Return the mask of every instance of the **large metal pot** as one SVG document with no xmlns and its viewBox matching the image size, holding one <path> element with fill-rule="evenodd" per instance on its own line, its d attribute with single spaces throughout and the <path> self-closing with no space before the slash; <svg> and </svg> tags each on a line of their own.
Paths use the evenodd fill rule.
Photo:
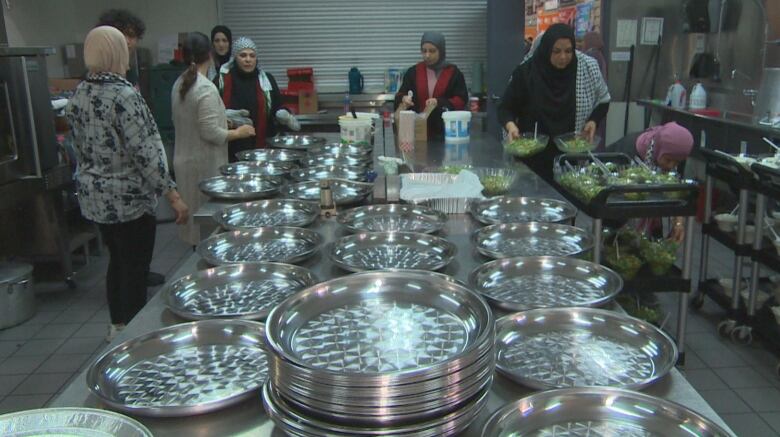
<svg viewBox="0 0 780 437">
<path fill-rule="evenodd" d="M 762 82 L 758 93 L 755 111 L 755 115 L 762 119 L 768 115 L 773 116 L 780 114 L 780 68 L 764 68 Z"/>
<path fill-rule="evenodd" d="M 32 317 L 35 313 L 35 300 L 34 289 L 32 281 L 32 273 L 33 269 L 32 265 L 23 263 L 0 263 L 0 329 L 7 328 L 19 324 Z"/>
</svg>

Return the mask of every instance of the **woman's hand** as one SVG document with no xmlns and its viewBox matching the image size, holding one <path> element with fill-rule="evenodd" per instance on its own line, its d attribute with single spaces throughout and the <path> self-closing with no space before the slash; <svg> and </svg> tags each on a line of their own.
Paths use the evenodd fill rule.
<svg viewBox="0 0 780 437">
<path fill-rule="evenodd" d="M 408 95 L 404 96 L 403 97 L 401 103 L 403 109 L 407 109 L 413 107 L 414 103 L 412 97 Z"/>
<path fill-rule="evenodd" d="M 175 224 L 184 224 L 188 222 L 189 216 L 189 209 L 188 207 L 176 190 L 170 190 L 166 195 L 167 198 L 171 205 L 171 206 L 175 213 Z"/>
<path fill-rule="evenodd" d="M 438 100 L 435 98 L 430 98 L 426 100 L 425 105 L 426 109 L 433 108 L 435 108 L 438 104 Z"/>
<path fill-rule="evenodd" d="M 519 129 L 515 123 L 510 121 L 506 123 L 505 128 L 507 132 L 507 140 L 511 141 L 516 139 L 520 137 L 520 134 Z"/>
<path fill-rule="evenodd" d="M 590 142 L 592 143 L 595 137 L 597 126 L 594 121 L 588 121 L 583 128 L 582 132 L 582 136 Z"/>
<path fill-rule="evenodd" d="M 256 135 L 254 127 L 251 125 L 243 125 L 241 126 L 240 126 L 236 129 L 238 138 L 245 138 L 252 137 Z"/>
</svg>

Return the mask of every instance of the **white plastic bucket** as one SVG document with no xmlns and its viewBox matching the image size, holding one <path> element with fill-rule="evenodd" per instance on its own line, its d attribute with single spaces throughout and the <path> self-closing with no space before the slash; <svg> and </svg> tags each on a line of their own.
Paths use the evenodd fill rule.
<svg viewBox="0 0 780 437">
<path fill-rule="evenodd" d="M 378 118 L 378 114 L 360 113 L 356 113 L 357 118 L 354 118 L 351 114 L 340 116 L 339 120 L 341 142 L 349 144 L 360 143 L 364 143 L 371 144 L 373 139 L 374 129 L 373 123 L 376 118 Z"/>
<path fill-rule="evenodd" d="M 444 124 L 444 128 L 445 142 L 462 142 L 470 140 L 471 111 L 448 111 L 441 114 Z"/>
</svg>

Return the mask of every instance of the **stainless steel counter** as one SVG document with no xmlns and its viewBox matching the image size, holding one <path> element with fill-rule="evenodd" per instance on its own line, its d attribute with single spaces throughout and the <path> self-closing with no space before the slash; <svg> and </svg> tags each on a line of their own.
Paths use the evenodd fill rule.
<svg viewBox="0 0 780 437">
<path fill-rule="evenodd" d="M 752 130 L 762 135 L 775 136 L 780 136 L 780 126 L 772 126 L 759 123 L 759 117 L 751 115 L 725 110 L 723 110 L 719 116 L 712 116 L 695 113 L 685 109 L 677 109 L 653 100 L 640 99 L 635 102 L 639 105 L 647 107 L 651 110 L 657 110 L 691 117 L 699 120 L 741 128 Z"/>
<path fill-rule="evenodd" d="M 171 419 L 137 418 L 152 430 L 156 436 L 224 436 L 228 435 L 281 436 L 282 432 L 275 428 L 264 412 L 259 397 L 218 412 L 187 418 Z M 455 160 L 445 159 L 446 149 L 440 145 L 430 145 L 424 149 L 419 147 L 413 155 L 416 167 L 468 162 L 477 165 L 505 165 L 511 161 L 504 157 L 498 142 L 489 138 L 475 138 L 463 155 L 457 155 Z M 450 215 L 446 228 L 440 233 L 458 246 L 457 258 L 441 271 L 465 282 L 471 270 L 488 260 L 474 251 L 470 239 L 472 232 L 480 226 L 467 215 Z M 674 369 L 671 373 L 643 392 L 679 403 L 709 418 L 719 425 L 727 429 L 725 424 L 685 379 L 678 369 Z M 158 294 L 153 297 L 147 305 L 128 326 L 108 347 L 113 347 L 126 340 L 162 327 L 184 322 L 166 309 L 162 296 Z M 301 264 L 323 280 L 349 274 L 331 263 L 327 256 L 327 244 L 346 234 L 333 219 L 320 219 L 310 226 L 321 234 L 325 243 L 317 255 Z M 485 420 L 498 408 L 532 392 L 517 384 L 496 374 L 487 406 L 478 419 L 463 435 L 478 436 Z M 87 389 L 83 371 L 52 404 L 52 406 L 75 406 L 104 407 Z M 542 182 L 526 169 L 522 174 L 515 193 L 531 196 L 558 197 L 551 188 Z M 206 266 L 194 253 L 170 279 L 172 280 Z M 221 206 L 215 203 L 208 203 L 195 214 L 200 223 L 208 223 L 212 213 Z"/>
</svg>

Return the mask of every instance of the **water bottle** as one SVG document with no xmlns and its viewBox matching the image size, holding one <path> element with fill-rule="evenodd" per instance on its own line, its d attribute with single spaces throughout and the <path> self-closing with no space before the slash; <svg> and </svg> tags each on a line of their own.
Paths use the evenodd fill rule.
<svg viewBox="0 0 780 437">
<path fill-rule="evenodd" d="M 351 104 L 350 99 L 350 94 L 348 93 L 346 93 L 344 99 L 344 113 L 347 114 L 351 112 L 350 109 Z"/>
</svg>

